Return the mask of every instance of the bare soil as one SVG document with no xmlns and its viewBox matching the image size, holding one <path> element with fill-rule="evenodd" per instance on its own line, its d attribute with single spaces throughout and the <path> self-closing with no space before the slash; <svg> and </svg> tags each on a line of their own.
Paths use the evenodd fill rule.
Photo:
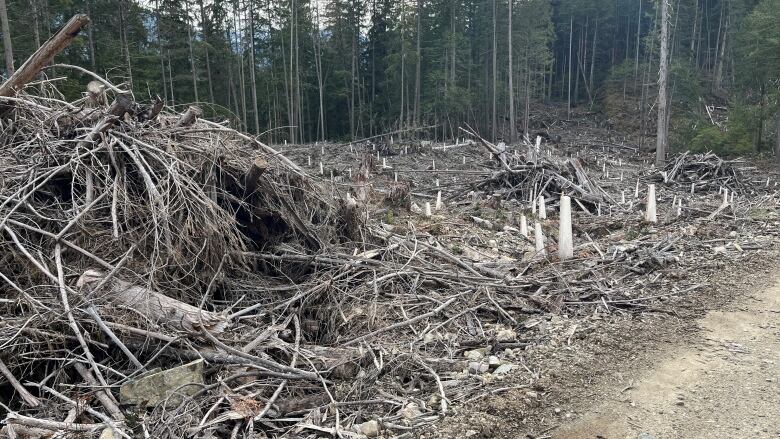
<svg viewBox="0 0 780 439">
<path fill-rule="evenodd" d="M 662 350 L 650 369 L 640 372 L 634 381 L 629 381 L 624 389 L 604 389 L 600 403 L 579 419 L 558 429 L 553 436 L 563 438 L 635 438 L 644 433 L 659 438 L 734 438 L 738 437 L 773 438 L 780 437 L 780 389 L 777 380 L 780 375 L 780 276 L 774 278 L 774 284 L 720 310 L 713 310 L 697 321 L 700 330 L 692 340 Z"/>
<path fill-rule="evenodd" d="M 714 261 L 691 275 L 709 280 L 709 286 L 681 299 L 672 314 L 650 312 L 645 314 L 607 319 L 579 340 L 575 336 L 568 346 L 549 346 L 530 354 L 526 367 L 539 376 L 532 388 L 512 389 L 502 393 L 488 396 L 468 406 L 419 437 L 532 438 L 748 438 L 780 438 L 780 384 L 780 274 L 780 257 L 776 251 L 760 251 L 739 262 Z M 514 384 L 521 385 L 526 372 L 517 374 Z"/>
</svg>

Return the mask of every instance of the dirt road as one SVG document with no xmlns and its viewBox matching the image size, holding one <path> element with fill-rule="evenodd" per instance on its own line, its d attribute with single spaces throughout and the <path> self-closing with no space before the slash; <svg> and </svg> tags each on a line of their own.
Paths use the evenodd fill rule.
<svg viewBox="0 0 780 439">
<path fill-rule="evenodd" d="M 702 329 L 686 343 L 662 349 L 643 372 L 625 382 L 623 386 L 604 389 L 591 397 L 596 403 L 576 420 L 562 426 L 551 433 L 553 438 L 577 439 L 581 438 L 630 439 L 721 438 L 780 438 L 780 276 L 776 276 L 773 285 L 717 311 L 709 311 L 697 324 Z"/>
</svg>

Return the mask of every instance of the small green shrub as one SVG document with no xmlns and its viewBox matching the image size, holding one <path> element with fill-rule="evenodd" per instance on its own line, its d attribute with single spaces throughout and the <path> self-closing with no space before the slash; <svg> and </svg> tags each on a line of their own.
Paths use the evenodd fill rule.
<svg viewBox="0 0 780 439">
<path fill-rule="evenodd" d="M 687 145 L 687 149 L 683 144 L 681 149 L 686 149 L 695 152 L 699 152 L 712 151 L 720 155 L 738 155 L 747 153 L 752 150 L 752 143 L 749 135 L 746 129 L 738 124 L 730 124 L 732 125 L 728 131 L 724 131 L 715 126 L 709 125 L 693 131 L 690 141 Z"/>
</svg>

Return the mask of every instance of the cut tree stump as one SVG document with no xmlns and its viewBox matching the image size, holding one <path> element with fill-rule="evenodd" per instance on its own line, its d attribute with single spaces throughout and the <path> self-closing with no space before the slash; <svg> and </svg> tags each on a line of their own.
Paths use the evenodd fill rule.
<svg viewBox="0 0 780 439">
<path fill-rule="evenodd" d="M 193 105 L 188 107 L 186 111 L 182 113 L 175 126 L 178 127 L 184 127 L 192 125 L 202 114 L 202 108 Z"/>
</svg>

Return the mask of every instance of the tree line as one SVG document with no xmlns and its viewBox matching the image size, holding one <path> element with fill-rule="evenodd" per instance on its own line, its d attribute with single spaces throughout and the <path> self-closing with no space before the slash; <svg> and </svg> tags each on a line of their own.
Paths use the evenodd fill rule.
<svg viewBox="0 0 780 439">
<path fill-rule="evenodd" d="M 0 0 L 6 76 L 74 13 L 85 13 L 93 20 L 87 31 L 59 57 L 59 62 L 83 67 L 133 88 L 137 96 L 162 99 L 173 107 L 199 101 L 207 115 L 229 117 L 240 127 L 274 142 L 304 142 L 328 139 L 357 139 L 397 130 L 425 128 L 427 137 L 450 139 L 458 136 L 458 127 L 468 124 L 490 139 L 518 140 L 523 134 L 544 127 L 545 120 L 534 120 L 532 112 L 548 103 L 565 103 L 569 111 L 596 110 L 613 119 L 630 118 L 644 134 L 652 135 L 657 108 L 662 2 L 655 0 L 45 0 Z M 780 0 L 666 0 L 669 74 L 667 100 L 673 142 L 684 147 L 762 148 L 772 142 L 772 133 L 780 130 L 778 105 L 780 66 Z M 45 72 L 65 96 L 78 96 L 90 77 L 55 66 Z M 729 122 L 715 121 L 711 112 L 722 105 L 730 107 Z"/>
</svg>

